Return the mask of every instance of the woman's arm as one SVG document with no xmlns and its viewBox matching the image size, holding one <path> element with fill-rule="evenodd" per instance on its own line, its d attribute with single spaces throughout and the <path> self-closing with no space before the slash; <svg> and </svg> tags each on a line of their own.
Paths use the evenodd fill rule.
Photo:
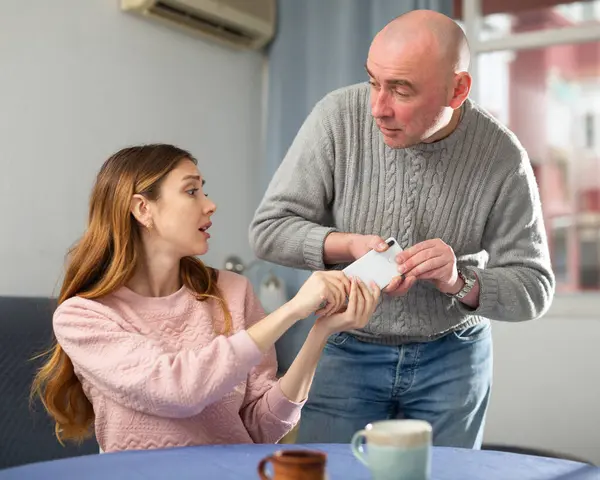
<svg viewBox="0 0 600 480">
<path fill-rule="evenodd" d="M 249 378 L 247 401 L 242 412 L 242 418 L 252 438 L 257 442 L 266 443 L 277 442 L 299 421 L 301 409 L 305 402 L 312 383 L 319 359 L 330 335 L 339 331 L 360 328 L 365 325 L 375 309 L 380 292 L 375 285 L 371 292 L 365 285 L 353 282 L 350 291 L 350 295 L 347 309 L 342 313 L 320 317 L 310 331 L 300 351 L 285 375 L 278 382 L 275 377 L 276 368 L 275 351 L 270 352 L 265 362 L 259 366 Z M 342 272 L 327 272 L 335 275 Z"/>
<path fill-rule="evenodd" d="M 59 306 L 54 316 L 54 330 L 57 340 L 80 374 L 104 395 L 127 407 L 153 415 L 176 418 L 183 418 L 198 414 L 208 405 L 217 401 L 246 379 L 251 369 L 260 363 L 264 352 L 273 347 L 275 341 L 298 320 L 307 316 L 325 299 L 336 305 L 343 296 L 335 291 L 336 285 L 328 276 L 314 274 L 304 285 L 296 297 L 281 309 L 261 319 L 247 329 L 228 337 L 219 336 L 207 344 L 197 348 L 183 349 L 176 352 L 165 351 L 159 343 L 139 333 L 128 331 L 122 325 L 126 322 L 111 309 L 95 301 L 76 297 L 68 300 Z"/>
</svg>

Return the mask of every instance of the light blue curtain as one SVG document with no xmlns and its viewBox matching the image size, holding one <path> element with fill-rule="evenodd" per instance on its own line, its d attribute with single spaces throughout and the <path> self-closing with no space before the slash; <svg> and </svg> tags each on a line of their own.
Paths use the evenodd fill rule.
<svg viewBox="0 0 600 480">
<path fill-rule="evenodd" d="M 451 15 L 452 0 L 279 0 L 277 34 L 269 49 L 269 73 L 268 78 L 266 167 L 261 186 L 264 191 L 304 120 L 317 101 L 329 92 L 337 88 L 366 80 L 364 67 L 372 38 L 387 23 L 400 14 L 417 9 L 432 9 Z M 312 322 L 308 320 L 301 322 L 278 342 L 277 348 L 280 367 L 285 370 L 298 351 Z M 288 286 L 288 295 L 293 295 L 310 273 L 282 267 L 274 267 L 275 273 L 284 278 Z"/>
</svg>

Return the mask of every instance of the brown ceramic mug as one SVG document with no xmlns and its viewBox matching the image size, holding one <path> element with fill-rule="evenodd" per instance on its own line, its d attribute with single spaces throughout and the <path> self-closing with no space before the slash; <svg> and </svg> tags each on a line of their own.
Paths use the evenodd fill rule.
<svg viewBox="0 0 600 480">
<path fill-rule="evenodd" d="M 262 459 L 258 466 L 258 472 L 261 480 L 326 480 L 326 463 L 327 455 L 323 452 L 308 450 L 291 450 L 280 450 L 269 456 Z M 270 462 L 273 468 L 273 476 L 269 477 L 266 472 L 266 468 Z"/>
</svg>

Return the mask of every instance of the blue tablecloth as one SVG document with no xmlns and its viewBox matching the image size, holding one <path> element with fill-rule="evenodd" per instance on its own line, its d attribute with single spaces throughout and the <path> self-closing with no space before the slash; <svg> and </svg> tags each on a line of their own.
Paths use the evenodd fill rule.
<svg viewBox="0 0 600 480">
<path fill-rule="evenodd" d="M 260 459 L 279 449 L 306 448 L 323 450 L 328 454 L 327 469 L 330 480 L 369 480 L 370 476 L 367 468 L 354 458 L 348 445 L 332 444 L 313 444 L 309 445 L 241 445 L 176 448 L 160 450 L 126 452 L 86 456 L 33 464 L 0 471 L 0 480 L 73 479 L 93 480 L 97 479 L 124 480 L 155 479 L 168 480 L 172 479 L 221 480 L 258 479 L 256 469 Z M 433 451 L 432 480 L 600 480 L 600 469 L 575 462 L 506 453 L 435 447 Z"/>
</svg>

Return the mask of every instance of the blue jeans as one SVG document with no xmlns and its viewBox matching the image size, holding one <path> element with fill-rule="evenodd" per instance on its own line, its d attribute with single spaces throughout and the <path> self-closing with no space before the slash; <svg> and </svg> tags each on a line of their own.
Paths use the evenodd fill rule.
<svg viewBox="0 0 600 480">
<path fill-rule="evenodd" d="M 492 381 L 492 343 L 490 322 L 486 319 L 478 325 L 450 333 L 435 341 L 394 346 L 365 343 L 346 333 L 336 334 L 330 338 L 318 366 L 314 381 L 302 413 L 297 443 L 349 443 L 354 432 L 371 422 L 390 418 L 406 418 L 426 420 L 433 426 L 433 445 L 479 449 L 481 445 L 485 416 L 489 400 Z"/>
</svg>

